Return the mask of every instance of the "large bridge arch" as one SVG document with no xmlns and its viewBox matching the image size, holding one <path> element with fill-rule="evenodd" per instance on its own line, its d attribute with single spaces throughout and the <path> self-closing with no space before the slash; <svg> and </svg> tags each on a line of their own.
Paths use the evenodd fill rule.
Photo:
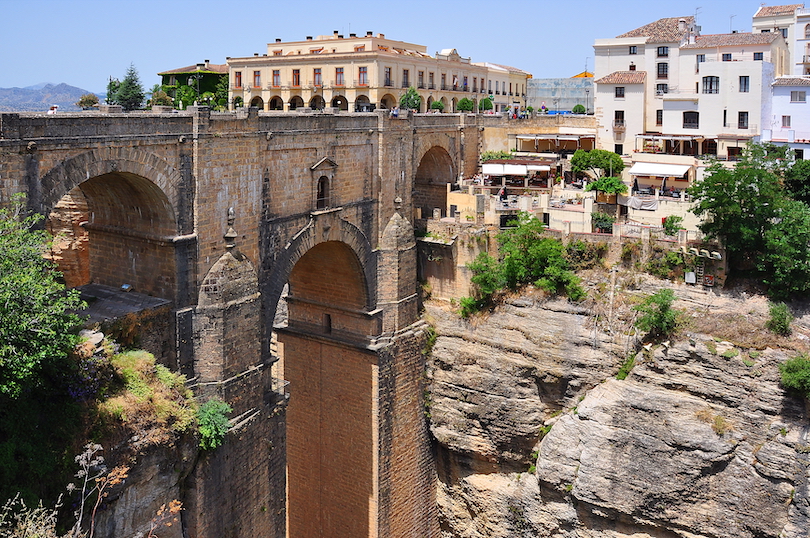
<svg viewBox="0 0 810 538">
<path fill-rule="evenodd" d="M 442 216 L 445 216 L 447 203 L 447 185 L 456 182 L 457 177 L 456 168 L 453 159 L 447 149 L 440 145 L 434 145 L 424 152 L 417 166 L 414 181 L 413 204 L 415 208 L 421 209 L 422 218 L 431 218 L 434 208 L 440 208 Z"/>
<path fill-rule="evenodd" d="M 179 190 L 182 186 L 181 175 L 164 161 L 142 151 L 130 149 L 124 154 L 115 150 L 87 152 L 61 162 L 44 175 L 41 182 L 43 189 L 31 198 L 34 209 L 47 215 L 46 226 L 58 239 L 52 254 L 65 276 L 66 283 L 71 286 L 95 283 L 119 288 L 126 283 L 138 292 L 178 302 L 178 280 L 183 280 L 183 291 L 187 288 L 186 277 L 178 279 L 178 248 L 182 249 L 182 224 L 177 212 Z"/>
<path fill-rule="evenodd" d="M 377 477 L 379 455 L 378 438 L 378 356 L 370 344 L 380 331 L 380 318 L 376 308 L 376 258 L 367 239 L 357 228 L 338 217 L 338 211 L 315 216 L 290 244 L 277 281 L 288 283 L 286 326 L 277 328 L 281 371 L 290 388 L 286 420 L 287 470 L 287 517 L 289 538 L 307 538 L 313 536 L 344 538 L 376 536 L 376 500 L 379 495 Z"/>
</svg>

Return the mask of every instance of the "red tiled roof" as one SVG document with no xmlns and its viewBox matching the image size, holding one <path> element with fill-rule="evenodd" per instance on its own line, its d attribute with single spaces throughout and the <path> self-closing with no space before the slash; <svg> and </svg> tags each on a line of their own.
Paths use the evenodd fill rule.
<svg viewBox="0 0 810 538">
<path fill-rule="evenodd" d="M 196 64 L 186 67 L 166 71 L 158 73 L 159 76 L 165 75 L 204 72 L 223 74 L 228 73 L 228 64 L 211 64 L 209 63 L 207 67 L 203 66 L 201 70 Z"/>
<path fill-rule="evenodd" d="M 715 34 L 698 36 L 695 43 L 686 44 L 680 49 L 690 49 L 713 48 L 725 46 L 755 45 L 762 44 L 769 44 L 775 41 L 781 37 L 780 33 L 772 32 L 764 33 L 745 33 Z"/>
<path fill-rule="evenodd" d="M 754 16 L 754 18 L 771 17 L 783 15 L 790 15 L 794 13 L 797 8 L 803 8 L 804 4 L 790 4 L 792 5 L 772 6 L 761 6 Z"/>
<path fill-rule="evenodd" d="M 643 84 L 646 77 L 646 72 L 642 71 L 617 71 L 593 82 L 597 84 Z"/>
<path fill-rule="evenodd" d="M 798 77 L 779 77 L 773 82 L 773 86 L 810 86 L 810 78 Z"/>
<path fill-rule="evenodd" d="M 663 18 L 631 31 L 617 36 L 617 38 L 638 37 L 647 37 L 647 42 L 651 43 L 662 42 L 660 43 L 676 42 L 680 41 L 684 36 L 686 32 L 679 30 L 679 20 L 685 20 L 687 27 L 694 24 L 694 16 L 688 16 L 686 17 L 679 17 Z"/>
</svg>

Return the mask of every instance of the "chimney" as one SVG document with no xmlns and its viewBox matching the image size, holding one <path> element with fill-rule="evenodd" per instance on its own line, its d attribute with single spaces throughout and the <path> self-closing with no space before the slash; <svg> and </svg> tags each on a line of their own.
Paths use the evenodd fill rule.
<svg viewBox="0 0 810 538">
<path fill-rule="evenodd" d="M 333 36 L 336 37 L 338 37 L 339 32 L 338 30 L 334 30 L 333 32 Z"/>
<path fill-rule="evenodd" d="M 275 38 L 275 42 L 277 43 L 281 43 L 282 40 L 279 38 Z"/>
<path fill-rule="evenodd" d="M 259 53 L 254 53 L 254 56 L 258 57 L 259 55 Z"/>
<path fill-rule="evenodd" d="M 349 36 L 350 34 L 350 38 L 355 38 L 357 37 L 356 33 L 350 33 Z"/>
<path fill-rule="evenodd" d="M 205 68 L 208 69 L 210 64 L 210 60 L 209 59 L 205 59 L 204 62 Z"/>
<path fill-rule="evenodd" d="M 312 41 L 313 37 L 311 36 L 306 36 L 306 40 L 308 41 Z"/>
<path fill-rule="evenodd" d="M 383 38 L 385 38 L 385 35 L 381 33 L 377 35 L 379 36 L 378 37 L 382 39 Z"/>
<path fill-rule="evenodd" d="M 678 21 L 678 32 L 682 32 L 686 31 L 687 26 L 686 24 L 686 20 L 682 18 Z"/>
<path fill-rule="evenodd" d="M 342 39 L 345 37 L 341 34 L 340 33 L 337 37 L 339 38 L 337 39 Z"/>
<path fill-rule="evenodd" d="M 373 36 L 373 32 L 371 31 L 367 31 L 366 36 L 367 37 L 371 37 Z"/>
</svg>

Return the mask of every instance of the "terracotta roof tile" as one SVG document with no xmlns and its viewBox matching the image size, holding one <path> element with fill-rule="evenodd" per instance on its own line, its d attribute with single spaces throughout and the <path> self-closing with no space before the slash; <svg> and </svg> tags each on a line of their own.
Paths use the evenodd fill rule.
<svg viewBox="0 0 810 538">
<path fill-rule="evenodd" d="M 773 82 L 773 86 L 810 86 L 810 78 L 798 77 L 779 77 Z"/>
<path fill-rule="evenodd" d="M 725 46 L 755 45 L 760 44 L 769 44 L 780 38 L 782 34 L 768 32 L 766 33 L 742 33 L 720 34 L 714 34 L 698 36 L 695 43 L 687 44 L 681 47 L 681 49 L 690 49 L 713 48 Z"/>
<path fill-rule="evenodd" d="M 166 75 L 176 74 L 195 73 L 199 71 L 204 72 L 210 72 L 222 74 L 228 73 L 228 64 L 211 64 L 209 63 L 207 68 L 203 66 L 201 70 L 196 64 L 186 67 L 165 71 L 158 73 L 159 76 Z"/>
<path fill-rule="evenodd" d="M 772 6 L 761 6 L 754 16 L 754 18 L 771 17 L 783 15 L 790 15 L 794 13 L 797 8 L 803 8 L 804 4 L 790 4 L 792 5 Z"/>
<path fill-rule="evenodd" d="M 679 17 L 663 18 L 631 31 L 617 36 L 617 38 L 638 37 L 647 37 L 647 42 L 650 43 L 663 42 L 661 43 L 678 42 L 683 38 L 686 32 L 679 30 L 679 22 L 681 19 L 685 20 L 688 27 L 694 24 L 694 16 L 688 16 L 686 17 Z"/>
<path fill-rule="evenodd" d="M 643 84 L 646 78 L 646 72 L 642 71 L 617 71 L 595 81 L 593 82 L 597 84 Z"/>
</svg>

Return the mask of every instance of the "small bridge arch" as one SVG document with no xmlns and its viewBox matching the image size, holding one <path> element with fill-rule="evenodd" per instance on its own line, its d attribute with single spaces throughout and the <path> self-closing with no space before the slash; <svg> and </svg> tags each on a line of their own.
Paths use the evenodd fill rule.
<svg viewBox="0 0 810 538">
<path fill-rule="evenodd" d="M 414 208 L 420 209 L 422 218 L 431 218 L 434 209 L 439 208 L 445 217 L 447 202 L 447 185 L 455 182 L 457 178 L 456 167 L 450 154 L 444 146 L 434 145 L 427 150 L 420 160 L 415 175 L 413 200 Z"/>
</svg>

